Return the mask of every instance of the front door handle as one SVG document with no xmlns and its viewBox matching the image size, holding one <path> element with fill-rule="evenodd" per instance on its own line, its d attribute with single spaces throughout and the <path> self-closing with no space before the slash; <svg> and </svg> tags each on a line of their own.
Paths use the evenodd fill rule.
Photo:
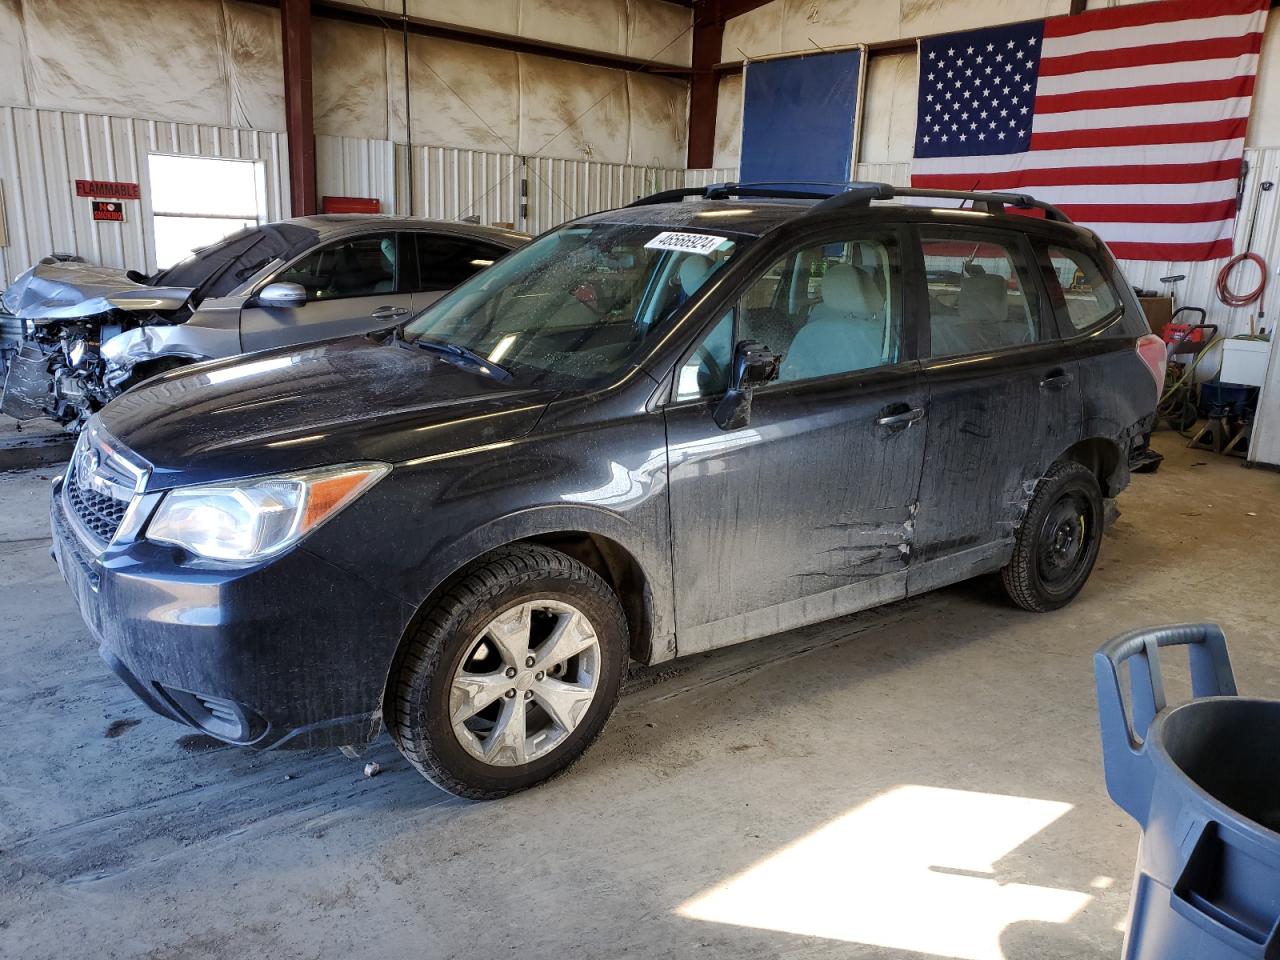
<svg viewBox="0 0 1280 960">
<path fill-rule="evenodd" d="M 885 408 L 877 418 L 875 422 L 877 426 L 888 427 L 904 426 L 919 420 L 926 414 L 924 408 L 908 408 L 899 412 L 889 413 L 887 411 L 894 408 Z"/>
<path fill-rule="evenodd" d="M 370 317 L 377 319 L 388 319 L 398 317 L 406 314 L 410 311 L 407 308 L 389 305 L 385 305 L 377 308 L 371 312 Z"/>
<path fill-rule="evenodd" d="M 1044 378 L 1040 381 L 1040 387 L 1049 390 L 1059 390 L 1068 386 L 1072 383 L 1073 379 L 1072 375 L 1064 370 L 1060 369 L 1054 369 L 1047 373 Z"/>
</svg>

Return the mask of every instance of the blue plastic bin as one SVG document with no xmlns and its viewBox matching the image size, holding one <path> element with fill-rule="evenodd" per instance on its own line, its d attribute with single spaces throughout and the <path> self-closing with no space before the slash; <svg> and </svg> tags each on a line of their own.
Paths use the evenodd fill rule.
<svg viewBox="0 0 1280 960">
<path fill-rule="evenodd" d="M 1106 780 L 1111 798 L 1143 827 L 1123 955 L 1126 960 L 1280 960 L 1280 702 L 1238 697 L 1223 632 L 1216 624 L 1206 623 L 1158 627 L 1125 634 L 1106 643 L 1094 657 Z M 1174 708 L 1167 708 L 1157 649 L 1175 645 L 1189 646 L 1193 700 Z M 1120 665 L 1127 661 L 1131 671 L 1128 709 L 1121 693 Z"/>
</svg>

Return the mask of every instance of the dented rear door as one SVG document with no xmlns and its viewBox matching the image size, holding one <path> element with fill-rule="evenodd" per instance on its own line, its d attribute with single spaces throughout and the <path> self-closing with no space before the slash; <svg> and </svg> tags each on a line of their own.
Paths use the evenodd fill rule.
<svg viewBox="0 0 1280 960">
<path fill-rule="evenodd" d="M 1078 364 L 1059 338 L 1057 324 L 1026 236 L 1013 232 L 920 225 L 923 276 L 927 287 L 928 327 L 921 349 L 928 394 L 925 467 L 921 481 L 910 589 L 912 595 L 998 568 L 1008 561 L 1013 540 L 1035 486 L 1049 466 L 1081 436 L 1082 411 Z"/>
</svg>

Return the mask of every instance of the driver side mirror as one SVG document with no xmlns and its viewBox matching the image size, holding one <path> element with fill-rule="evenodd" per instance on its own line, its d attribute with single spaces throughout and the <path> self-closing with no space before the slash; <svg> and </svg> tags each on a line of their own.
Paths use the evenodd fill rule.
<svg viewBox="0 0 1280 960">
<path fill-rule="evenodd" d="M 737 343 L 730 371 L 727 391 L 715 409 L 713 419 L 722 430 L 734 430 L 745 426 L 749 423 L 754 389 L 770 382 L 778 377 L 783 356 L 771 352 L 763 343 L 753 340 L 745 340 Z"/>
<path fill-rule="evenodd" d="M 290 282 L 274 282 L 263 287 L 258 294 L 257 299 L 260 305 L 271 307 L 296 307 L 307 303 L 307 291 L 301 284 Z"/>
</svg>

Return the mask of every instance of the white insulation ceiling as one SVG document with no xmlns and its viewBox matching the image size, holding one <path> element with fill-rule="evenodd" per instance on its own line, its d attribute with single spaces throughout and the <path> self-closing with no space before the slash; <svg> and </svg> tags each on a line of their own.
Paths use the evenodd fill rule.
<svg viewBox="0 0 1280 960">
<path fill-rule="evenodd" d="M 219 0 L 113 0 L 109 4 L 87 0 L 0 0 L 0 103 L 194 123 L 276 130 L 284 125 L 279 13 L 265 7 Z"/>
<path fill-rule="evenodd" d="M 279 14 L 274 9 L 230 0 L 115 0 L 0 0 L 0 104 L 254 129 L 283 130 L 284 123 Z M 410 106 L 412 142 L 606 162 L 683 166 L 688 91 L 684 81 L 409 35 Z M 410 15 L 678 65 L 688 65 L 691 45 L 691 11 L 659 0 L 485 0 L 481 3 L 452 0 L 410 0 Z M 406 140 L 404 53 L 400 32 L 318 18 L 312 22 L 316 131 L 321 135 Z M 400 0 L 367 0 L 364 5 L 399 14 Z"/>
<path fill-rule="evenodd" d="M 420 36 L 409 35 L 412 140 L 416 143 L 444 144 L 479 150 L 610 162 L 684 166 L 687 117 L 687 84 L 683 81 Z M 401 35 L 374 27 L 328 21 L 314 22 L 314 90 L 317 133 L 405 141 L 404 61 Z M 343 69 L 322 69 L 320 65 L 339 62 Z"/>
</svg>

